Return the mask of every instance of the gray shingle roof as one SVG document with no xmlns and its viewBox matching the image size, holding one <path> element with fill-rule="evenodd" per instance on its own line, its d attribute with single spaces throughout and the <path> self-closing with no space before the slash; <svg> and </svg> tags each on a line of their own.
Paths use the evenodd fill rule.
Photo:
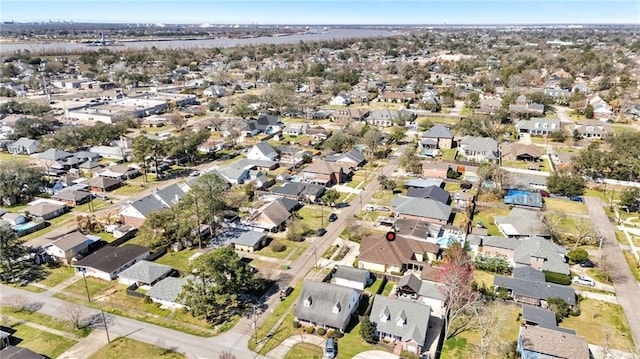
<svg viewBox="0 0 640 359">
<path fill-rule="evenodd" d="M 454 137 L 452 133 L 449 129 L 444 126 L 440 124 L 436 124 L 430 129 L 422 134 L 422 138 L 446 138 L 451 139 Z"/>
<path fill-rule="evenodd" d="M 437 186 L 430 186 L 425 188 L 409 188 L 407 192 L 407 197 L 424 198 L 430 198 L 438 201 L 445 204 L 449 204 L 451 197 L 449 193 L 443 189 Z"/>
<path fill-rule="evenodd" d="M 540 235 L 544 236 L 548 235 L 548 231 L 543 224 L 540 212 L 521 208 L 513 208 L 508 216 L 497 216 L 494 218 L 495 222 L 504 234 L 508 236 L 531 236 Z"/>
<path fill-rule="evenodd" d="M 295 305 L 294 316 L 300 319 L 326 325 L 344 330 L 351 319 L 351 315 L 357 308 L 358 303 L 352 308 L 348 308 L 350 298 L 355 295 L 359 297 L 360 294 L 354 289 L 323 282 L 319 282 L 308 280 L 304 280 L 300 295 Z M 332 308 L 338 304 L 340 309 L 336 314 Z M 305 307 L 305 301 L 309 301 L 310 305 Z"/>
<path fill-rule="evenodd" d="M 138 212 L 144 216 L 146 216 L 150 213 L 156 211 L 169 207 L 166 206 L 160 201 L 153 196 L 149 195 L 142 198 L 132 203 L 131 202 L 131 206 L 137 210 Z"/>
<path fill-rule="evenodd" d="M 544 354 L 542 356 L 538 355 L 529 357 L 546 357 L 576 359 L 586 359 L 591 358 L 589 347 L 587 341 L 582 337 L 566 333 L 561 333 L 555 330 L 545 328 L 537 326 L 524 326 L 520 328 L 521 345 L 524 351 Z"/>
<path fill-rule="evenodd" d="M 413 179 L 409 180 L 405 183 L 406 187 L 424 188 L 432 186 L 436 186 L 440 187 L 442 185 L 443 181 L 442 179 L 436 178 L 427 178 L 425 179 Z"/>
<path fill-rule="evenodd" d="M 530 265 L 531 261 L 531 257 L 541 258 L 545 260 L 541 269 L 557 273 L 568 274 L 570 273 L 568 264 L 565 261 L 566 249 L 554 243 L 550 240 L 539 237 L 533 237 L 531 238 L 523 239 L 515 250 L 514 255 L 514 261 L 519 264 Z"/>
<path fill-rule="evenodd" d="M 83 234 L 78 231 L 75 231 L 68 234 L 52 243 L 55 246 L 59 248 L 64 251 L 72 249 L 79 245 L 87 242 L 88 240 L 87 236 Z"/>
<path fill-rule="evenodd" d="M 176 184 L 174 184 L 156 192 L 155 195 L 161 199 L 165 203 L 170 206 L 178 202 L 185 194 L 181 187 Z"/>
<path fill-rule="evenodd" d="M 90 255 L 77 262 L 74 266 L 81 267 L 90 267 L 107 273 L 111 273 L 145 253 L 149 253 L 149 249 L 143 246 L 132 244 L 126 244 L 121 247 L 106 246 Z"/>
<path fill-rule="evenodd" d="M 161 280 L 151 287 L 151 289 L 146 293 L 149 297 L 170 302 L 178 303 L 177 299 L 179 295 L 182 291 L 183 286 L 187 284 L 187 278 L 182 278 L 168 277 Z"/>
<path fill-rule="evenodd" d="M 395 207 L 395 211 L 400 214 L 404 214 L 447 221 L 450 217 L 452 211 L 451 207 L 438 201 L 428 198 L 395 197 L 392 201 L 393 206 Z"/>
<path fill-rule="evenodd" d="M 550 283 L 538 281 L 530 281 L 518 278 L 507 277 L 499 275 L 494 276 L 494 286 L 506 288 L 512 290 L 514 295 L 546 300 L 546 299 L 554 297 L 559 297 L 566 301 L 570 305 L 576 305 L 576 294 L 573 288 L 566 286 Z"/>
<path fill-rule="evenodd" d="M 74 201 L 81 201 L 89 197 L 90 193 L 86 191 L 75 190 L 73 189 L 68 188 L 63 190 L 52 196 L 54 199 L 58 199 Z"/>
<path fill-rule="evenodd" d="M 369 278 L 370 274 L 367 270 L 345 266 L 338 266 L 335 273 L 335 278 L 339 278 L 357 282 L 366 283 Z"/>
<path fill-rule="evenodd" d="M 174 270 L 169 266 L 143 260 L 136 263 L 132 266 L 126 269 L 119 274 L 119 277 L 125 278 L 148 284 L 153 283 Z"/>
<path fill-rule="evenodd" d="M 383 296 L 381 295 L 375 295 L 370 317 L 372 322 L 376 323 L 376 328 L 379 332 L 391 334 L 399 337 L 404 341 L 414 340 L 418 345 L 423 346 L 427 337 L 428 326 L 431 310 L 429 306 L 421 304 Z"/>
<path fill-rule="evenodd" d="M 278 154 L 268 142 L 264 141 L 263 141 L 253 146 L 258 150 L 265 156 L 270 158 L 274 158 L 278 156 Z"/>
<path fill-rule="evenodd" d="M 65 151 L 58 150 L 53 148 L 39 154 L 38 157 L 39 159 L 56 161 L 63 160 L 68 157 L 72 156 L 72 154 Z"/>
<path fill-rule="evenodd" d="M 262 240 L 266 235 L 262 232 L 258 231 L 244 230 L 231 230 L 221 233 L 220 235 L 224 240 L 234 244 L 242 245 L 246 246 L 255 247 L 258 242 Z"/>
<path fill-rule="evenodd" d="M 527 322 L 533 323 L 539 326 L 544 328 L 553 329 L 557 327 L 557 322 L 555 313 L 553 311 L 529 305 L 522 305 L 522 315 L 523 319 Z"/>
</svg>

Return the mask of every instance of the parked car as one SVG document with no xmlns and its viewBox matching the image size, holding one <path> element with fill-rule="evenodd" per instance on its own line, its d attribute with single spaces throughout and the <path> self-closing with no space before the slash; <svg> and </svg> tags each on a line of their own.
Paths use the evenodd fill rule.
<svg viewBox="0 0 640 359">
<path fill-rule="evenodd" d="M 319 237 L 320 237 L 324 236 L 327 232 L 328 231 L 324 228 L 320 228 L 316 231 L 316 235 Z"/>
<path fill-rule="evenodd" d="M 582 197 L 578 196 L 573 196 L 569 198 L 571 201 L 580 202 L 584 202 L 584 199 Z"/>
<path fill-rule="evenodd" d="M 333 222 L 337 220 L 338 216 L 334 213 L 331 213 L 328 218 L 329 223 L 330 222 Z"/>
<path fill-rule="evenodd" d="M 542 190 L 541 189 L 540 193 L 542 197 L 548 197 L 550 196 L 549 192 Z"/>
<path fill-rule="evenodd" d="M 594 280 L 590 278 L 582 276 L 577 276 L 573 278 L 573 283 L 575 284 L 592 287 L 595 287 L 595 283 L 596 284 Z"/>
<path fill-rule="evenodd" d="M 324 357 L 332 359 L 336 357 L 336 350 L 334 338 L 328 338 L 326 342 L 325 349 Z"/>
<path fill-rule="evenodd" d="M 200 175 L 200 172 L 197 170 L 193 170 L 195 171 L 191 171 L 189 174 L 189 176 L 194 177 L 196 177 Z"/>
<path fill-rule="evenodd" d="M 385 206 L 378 206 L 374 208 L 376 209 L 374 210 L 379 211 L 386 211 L 386 212 L 390 211 L 390 208 Z"/>
<path fill-rule="evenodd" d="M 280 301 L 286 300 L 284 299 L 291 294 L 293 290 L 293 288 L 289 286 L 289 287 L 281 289 L 279 299 L 280 297 Z"/>
<path fill-rule="evenodd" d="M 579 263 L 580 267 L 587 268 L 591 268 L 595 267 L 595 264 L 590 260 L 584 260 Z"/>
<path fill-rule="evenodd" d="M 103 200 L 108 200 L 108 198 L 105 194 L 99 193 L 92 193 L 93 198 L 97 198 Z"/>
<path fill-rule="evenodd" d="M 375 206 L 371 205 L 365 205 L 364 210 L 369 211 L 375 211 Z"/>
</svg>

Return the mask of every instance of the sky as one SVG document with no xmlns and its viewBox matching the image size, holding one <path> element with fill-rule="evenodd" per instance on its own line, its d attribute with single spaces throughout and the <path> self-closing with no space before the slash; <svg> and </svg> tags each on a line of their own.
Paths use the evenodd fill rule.
<svg viewBox="0 0 640 359">
<path fill-rule="evenodd" d="M 0 20 L 5 21 L 27 22 L 53 21 L 137 23 L 190 24 L 415 24 L 576 24 L 612 23 L 640 24 L 640 0 L 589 0 L 585 1 L 571 0 L 539 1 L 517 0 L 485 1 L 473 0 L 314 0 L 127 0 L 0 0 Z"/>
</svg>

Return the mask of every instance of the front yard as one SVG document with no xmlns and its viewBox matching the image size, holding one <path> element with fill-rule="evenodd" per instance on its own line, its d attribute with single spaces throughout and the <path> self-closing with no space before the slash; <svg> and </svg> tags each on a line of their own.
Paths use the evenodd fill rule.
<svg viewBox="0 0 640 359">
<path fill-rule="evenodd" d="M 49 358 L 55 358 L 59 356 L 77 343 L 77 341 L 34 328 L 25 323 L 21 324 L 14 322 L 4 326 L 16 332 L 12 333 L 12 344 L 21 347 L 27 348 L 39 354 L 44 355 Z"/>
<path fill-rule="evenodd" d="M 319 346 L 307 343 L 301 343 L 294 346 L 287 354 L 284 359 L 321 359 L 323 356 L 323 349 Z"/>
<path fill-rule="evenodd" d="M 132 339 L 121 337 L 104 346 L 90 357 L 88 359 L 104 359 L 119 358 L 152 359 L 158 358 L 175 359 L 182 359 L 187 357 L 183 354 L 174 352 L 171 350 L 141 342 Z M 158 338 L 158 343 L 166 344 L 165 339 Z"/>
<path fill-rule="evenodd" d="M 586 204 L 580 202 L 572 201 L 567 199 L 551 198 L 544 198 L 544 203 L 547 210 L 555 211 L 563 213 L 574 214 L 588 214 L 588 210 Z"/>
</svg>

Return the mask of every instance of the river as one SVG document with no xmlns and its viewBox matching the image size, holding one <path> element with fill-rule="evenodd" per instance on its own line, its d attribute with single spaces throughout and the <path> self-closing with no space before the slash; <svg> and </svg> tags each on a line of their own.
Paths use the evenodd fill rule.
<svg viewBox="0 0 640 359">
<path fill-rule="evenodd" d="M 358 38 L 387 37 L 401 35 L 400 31 L 368 29 L 327 29 L 311 33 L 297 34 L 285 36 L 263 37 L 235 39 L 226 38 L 206 39 L 154 41 L 129 41 L 121 42 L 121 46 L 104 46 L 112 51 L 119 51 L 131 49 L 148 49 L 154 47 L 160 49 L 212 48 L 219 47 L 226 48 L 245 45 L 268 44 L 277 44 L 296 43 L 300 41 L 306 42 Z M 49 53 L 75 53 L 85 51 L 95 51 L 103 47 L 97 46 L 89 46 L 84 43 L 60 42 L 48 42 L 44 43 L 0 43 L 0 54 L 9 54 L 19 50 L 28 50 L 35 54 L 44 52 Z"/>
</svg>

